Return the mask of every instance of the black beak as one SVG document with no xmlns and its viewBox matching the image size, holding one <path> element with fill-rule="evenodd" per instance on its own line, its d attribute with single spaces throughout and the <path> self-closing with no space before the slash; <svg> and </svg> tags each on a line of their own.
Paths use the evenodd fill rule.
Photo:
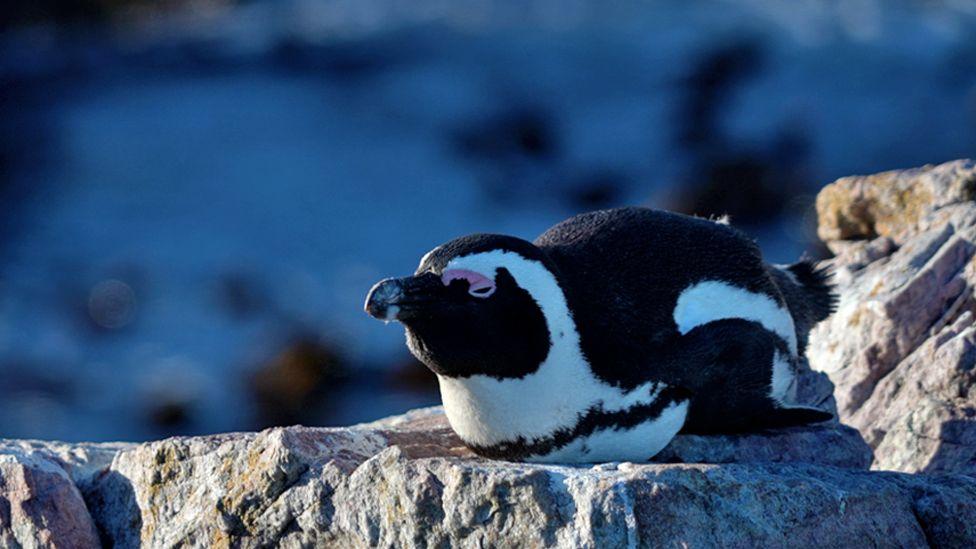
<svg viewBox="0 0 976 549">
<path fill-rule="evenodd" d="M 369 315 L 381 320 L 403 320 L 425 314 L 438 302 L 438 294 L 445 288 L 438 276 L 430 272 L 408 277 L 384 279 L 373 286 L 367 296 L 364 308 Z"/>
</svg>

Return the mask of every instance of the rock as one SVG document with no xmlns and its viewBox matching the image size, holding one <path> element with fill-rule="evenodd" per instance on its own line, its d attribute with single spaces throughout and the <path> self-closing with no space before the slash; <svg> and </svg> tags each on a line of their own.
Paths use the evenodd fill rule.
<svg viewBox="0 0 976 549">
<path fill-rule="evenodd" d="M 837 423 L 737 436 L 679 436 L 658 458 L 689 463 L 613 463 L 590 466 L 535 465 L 485 460 L 473 455 L 449 428 L 441 409 L 436 407 L 349 428 L 276 428 L 260 432 L 177 438 L 137 445 L 78 445 L 9 441 L 0 443 L 4 483 L 0 492 L 0 534 L 5 544 L 92 547 L 98 544 L 119 547 L 218 546 L 343 546 L 627 546 L 690 545 L 833 547 L 868 544 L 971 546 L 976 540 L 976 479 L 960 475 L 921 476 L 867 471 L 871 453 L 855 431 Z M 26 472 L 57 487 L 24 491 Z M 47 512 L 39 517 L 22 510 L 26 502 Z"/>
<path fill-rule="evenodd" d="M 260 424 L 265 426 L 297 423 L 314 416 L 314 405 L 326 401 L 332 392 L 338 390 L 346 379 L 346 365 L 336 347 L 328 342 L 307 334 L 303 334 L 293 338 L 271 359 L 262 363 L 250 379 L 250 388 L 253 395 Z"/>
<path fill-rule="evenodd" d="M 839 180 L 822 191 L 817 200 L 821 235 L 838 255 L 831 261 L 841 296 L 838 311 L 810 334 L 809 362 L 814 369 L 828 373 L 836 387 L 835 394 L 841 419 L 860 430 L 875 452 L 875 468 L 911 472 L 951 471 L 976 474 L 976 395 L 973 391 L 976 361 L 976 329 L 974 325 L 976 268 L 976 202 L 972 201 L 976 184 L 976 162 L 954 161 L 943 165 Z"/>
<path fill-rule="evenodd" d="M 934 211 L 952 204 L 971 201 L 976 197 L 976 169 L 972 160 L 960 160 L 936 166 L 926 166 L 914 169 L 890 171 L 868 176 L 855 176 L 842 178 L 822 189 L 817 198 L 818 234 L 829 246 L 832 242 L 874 238 L 884 236 L 900 241 L 917 232 L 924 219 Z"/>
<path fill-rule="evenodd" d="M 753 434 L 708 436 L 692 435 L 679 435 L 660 453 L 652 459 L 656 462 L 667 463 L 757 463 L 771 462 L 808 463 L 855 469 L 869 469 L 873 458 L 871 450 L 857 431 L 850 427 L 834 423 L 827 426 L 801 427 Z"/>
<path fill-rule="evenodd" d="M 55 464 L 65 471 L 74 483 L 81 486 L 85 486 L 91 481 L 92 477 L 111 464 L 112 460 L 118 452 L 135 447 L 133 443 L 72 443 L 30 440 L 6 440 L 0 439 L 0 456 L 6 456 L 35 455 Z"/>
<path fill-rule="evenodd" d="M 278 428 L 260 432 L 171 439 L 139 445 L 77 445 L 8 442 L 0 446 L 10 463 L 26 468 L 28 451 L 42 457 L 73 499 L 88 530 L 62 533 L 72 546 L 94 546 L 94 523 L 106 544 L 118 547 L 190 545 L 295 546 L 317 544 L 342 546 L 513 545 L 615 545 L 688 539 L 695 544 L 787 543 L 788 538 L 811 544 L 822 538 L 820 519 L 837 528 L 837 541 L 893 535 L 902 540 L 923 540 L 926 527 L 911 518 L 916 492 L 933 495 L 931 506 L 967 501 L 969 485 L 929 488 L 923 483 L 876 478 L 865 471 L 871 460 L 870 451 L 854 430 L 835 424 L 740 436 L 680 436 L 660 456 L 662 460 L 708 462 L 728 465 L 604 464 L 591 467 L 538 466 L 485 460 L 473 455 L 450 429 L 440 407 L 436 407 L 349 428 Z M 17 529 L 42 533 L 39 526 L 16 515 Z M 73 470 L 84 494 L 84 503 L 65 470 Z M 864 517 L 854 520 L 849 501 Z M 954 533 L 937 518 L 930 523 Z"/>
<path fill-rule="evenodd" d="M 41 547 L 78 548 L 99 547 L 99 539 L 92 519 L 77 487 L 68 474 L 55 459 L 43 452 L 8 445 L 0 453 L 0 547 Z"/>
<path fill-rule="evenodd" d="M 739 437 L 680 437 L 666 452 L 676 459 L 740 463 L 650 464 L 613 463 L 590 466 L 535 465 L 486 460 L 473 456 L 447 427 L 441 408 L 431 408 L 373 423 L 338 429 L 291 427 L 248 433 L 169 439 L 124 449 L 85 491 L 85 498 L 105 543 L 119 547 L 202 546 L 533 546 L 651 546 L 682 543 L 691 546 L 842 546 L 867 543 L 924 546 L 927 542 L 966 545 L 976 541 L 976 479 L 958 475 L 928 477 L 864 471 L 866 454 L 839 459 L 827 450 L 830 445 L 855 446 L 849 430 L 835 424 L 771 434 Z"/>
</svg>

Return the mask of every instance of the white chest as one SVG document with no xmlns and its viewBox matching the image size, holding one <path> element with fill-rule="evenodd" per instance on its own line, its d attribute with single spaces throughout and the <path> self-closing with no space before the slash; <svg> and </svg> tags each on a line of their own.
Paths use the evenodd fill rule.
<svg viewBox="0 0 976 549">
<path fill-rule="evenodd" d="M 625 411 L 635 406 L 653 404 L 665 387 L 662 383 L 649 382 L 628 392 L 606 384 L 594 377 L 581 357 L 564 357 L 571 360 L 558 361 L 560 353 L 555 353 L 534 373 L 519 379 L 500 380 L 486 376 L 460 378 L 438 377 L 445 411 L 452 427 L 466 443 L 488 447 L 521 439 L 529 443 L 547 439 L 557 432 L 572 430 L 587 412 L 596 409 L 606 412 Z M 630 429 L 600 429 L 578 438 L 548 454 L 531 456 L 529 461 L 568 462 L 586 462 L 616 460 L 646 460 L 662 449 L 683 425 L 688 405 L 682 402 L 666 408 L 659 416 Z"/>
<path fill-rule="evenodd" d="M 575 463 L 621 461 L 643 462 L 648 460 L 666 447 L 682 427 L 687 416 L 688 401 L 672 403 L 663 410 L 660 415 L 628 429 L 616 428 L 599 429 L 587 436 L 578 437 L 564 447 L 556 449 L 544 455 L 532 456 L 527 461 L 551 463 Z"/>
</svg>

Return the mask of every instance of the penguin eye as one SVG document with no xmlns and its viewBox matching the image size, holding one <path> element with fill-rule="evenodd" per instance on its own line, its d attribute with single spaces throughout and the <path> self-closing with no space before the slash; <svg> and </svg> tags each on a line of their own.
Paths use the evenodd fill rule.
<svg viewBox="0 0 976 549">
<path fill-rule="evenodd" d="M 486 298 L 490 296 L 495 292 L 496 288 L 494 280 L 474 271 L 462 269 L 451 269 L 444 272 L 441 277 L 442 283 L 446 286 L 450 285 L 453 280 L 465 280 L 468 284 L 468 294 L 477 298 Z"/>
<path fill-rule="evenodd" d="M 491 295 L 494 291 L 494 287 L 480 287 L 478 288 L 470 288 L 469 291 L 470 294 L 477 297 L 487 297 Z"/>
</svg>

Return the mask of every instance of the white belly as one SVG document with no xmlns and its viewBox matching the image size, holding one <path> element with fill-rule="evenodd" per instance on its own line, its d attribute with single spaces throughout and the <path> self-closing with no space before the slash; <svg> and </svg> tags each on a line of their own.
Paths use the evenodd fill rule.
<svg viewBox="0 0 976 549">
<path fill-rule="evenodd" d="M 657 418 L 649 420 L 629 429 L 616 429 L 610 428 L 596 431 L 588 436 L 577 438 L 565 446 L 544 455 L 531 456 L 525 461 L 547 463 L 588 463 L 614 461 L 626 461 L 641 462 L 646 461 L 665 448 L 682 427 L 687 416 L 688 402 L 672 403 Z"/>
<path fill-rule="evenodd" d="M 499 380 L 485 376 L 462 378 L 438 377 L 446 414 L 452 427 L 466 443 L 481 446 L 492 446 L 522 439 L 530 443 L 550 437 L 559 430 L 572 430 L 586 412 L 593 408 L 608 412 L 626 410 L 634 406 L 652 404 L 666 386 L 662 383 L 648 383 L 628 392 L 599 382 L 584 365 L 585 371 L 576 371 L 572 376 L 554 375 L 546 367 L 524 378 Z M 528 461 L 556 462 L 645 461 L 665 447 L 683 425 L 687 411 L 687 402 L 666 407 L 659 416 L 629 429 L 606 428 L 573 440 L 568 444 L 547 454 L 527 457 Z M 577 369 L 564 363 L 562 371 Z"/>
</svg>

